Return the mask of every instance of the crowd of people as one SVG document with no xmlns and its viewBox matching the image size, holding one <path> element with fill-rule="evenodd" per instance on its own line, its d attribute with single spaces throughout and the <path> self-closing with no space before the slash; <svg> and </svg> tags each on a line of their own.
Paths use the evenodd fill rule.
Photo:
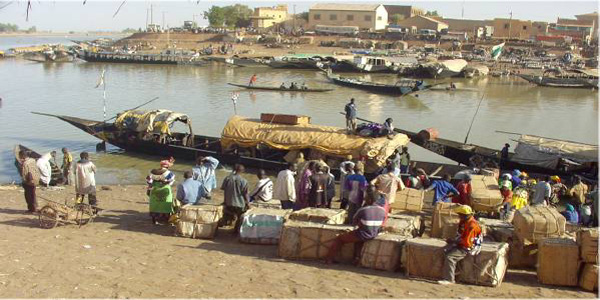
<svg viewBox="0 0 600 300">
<path fill-rule="evenodd" d="M 73 166 L 73 158 L 67 148 L 62 148 L 63 158 L 62 164 L 59 170 L 55 161 L 56 157 L 56 150 L 45 154 L 36 160 L 32 152 L 25 150 L 19 151 L 17 163 L 21 176 L 25 199 L 28 207 L 28 212 L 35 213 L 39 212 L 36 191 L 37 186 L 46 188 L 60 184 L 69 185 L 74 182 L 76 194 L 76 203 L 83 203 L 85 196 L 88 195 L 88 203 L 93 207 L 95 212 L 98 206 L 98 202 L 96 198 L 96 185 L 95 180 L 96 166 L 91 161 L 87 152 L 81 152 L 79 161 Z"/>
</svg>

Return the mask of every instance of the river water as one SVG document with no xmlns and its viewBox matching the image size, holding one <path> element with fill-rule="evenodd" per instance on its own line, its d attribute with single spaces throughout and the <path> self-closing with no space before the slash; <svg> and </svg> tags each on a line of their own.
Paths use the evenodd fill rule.
<svg viewBox="0 0 600 300">
<path fill-rule="evenodd" d="M 31 114 L 35 111 L 67 115 L 99 120 L 103 117 L 103 90 L 95 87 L 103 68 L 106 69 L 106 99 L 108 116 L 112 117 L 118 112 L 138 105 L 155 97 L 160 99 L 144 107 L 148 109 L 162 108 L 186 113 L 191 117 L 195 133 L 217 136 L 234 111 L 230 94 L 238 91 L 237 114 L 258 118 L 261 112 L 270 112 L 309 115 L 315 124 L 345 127 L 345 120 L 339 113 L 351 97 L 356 99 L 360 117 L 381 122 L 392 116 L 395 126 L 414 131 L 431 127 L 438 128 L 441 137 L 463 142 L 479 101 L 484 98 L 469 136 L 469 143 L 500 149 L 506 141 L 514 147 L 513 136 L 494 132 L 499 130 L 532 134 L 549 137 L 598 144 L 598 93 L 590 90 L 549 88 L 532 85 L 520 79 L 492 78 L 453 80 L 461 91 L 429 91 L 402 98 L 372 94 L 353 89 L 331 85 L 320 72 L 301 70 L 279 70 L 263 67 L 255 68 L 231 67 L 217 63 L 206 66 L 180 66 L 88 63 L 39 63 L 16 59 L 2 59 L 0 65 L 0 184 L 19 179 L 14 165 L 13 146 L 23 144 L 41 153 L 68 147 L 77 154 L 82 151 L 94 152 L 97 139 L 57 119 Z M 109 147 L 109 153 L 93 154 L 92 158 L 99 168 L 98 179 L 99 184 L 122 184 L 141 183 L 148 170 L 157 166 L 159 158 L 123 153 Z M 282 82 L 306 82 L 309 87 L 334 87 L 334 92 L 298 94 L 271 92 L 248 92 L 229 86 L 226 82 L 245 83 L 256 72 L 259 84 L 279 86 Z M 16 46 L 25 46 L 42 43 L 68 43 L 66 37 L 0 37 L 0 50 Z M 445 162 L 451 161 L 413 145 L 409 149 L 414 160 Z M 373 81 L 393 83 L 398 79 L 393 75 L 367 75 L 361 77 Z M 176 164 L 175 170 L 180 172 L 188 168 L 190 164 Z M 96 37 L 69 37 L 73 39 L 91 39 Z"/>
</svg>

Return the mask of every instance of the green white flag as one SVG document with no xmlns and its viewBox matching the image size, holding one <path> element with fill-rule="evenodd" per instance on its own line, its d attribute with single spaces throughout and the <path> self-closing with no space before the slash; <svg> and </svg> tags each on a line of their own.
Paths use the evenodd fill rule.
<svg viewBox="0 0 600 300">
<path fill-rule="evenodd" d="M 502 51 L 502 47 L 503 48 L 505 44 L 504 42 L 502 43 L 492 47 L 491 55 L 492 59 L 497 60 L 497 59 L 500 55 Z"/>
</svg>

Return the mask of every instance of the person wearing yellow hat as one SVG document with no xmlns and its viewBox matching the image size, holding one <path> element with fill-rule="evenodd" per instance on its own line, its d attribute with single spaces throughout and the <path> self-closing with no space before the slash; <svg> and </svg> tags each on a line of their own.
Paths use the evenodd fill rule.
<svg viewBox="0 0 600 300">
<path fill-rule="evenodd" d="M 471 207 L 467 205 L 461 205 L 453 209 L 458 214 L 460 219 L 456 238 L 447 241 L 449 245 L 446 249 L 445 254 L 446 255 L 443 270 L 443 279 L 437 282 L 444 285 L 455 283 L 455 272 L 457 264 L 468 255 L 476 255 L 481 251 L 482 231 L 480 226 L 473 216 L 473 211 Z"/>
</svg>

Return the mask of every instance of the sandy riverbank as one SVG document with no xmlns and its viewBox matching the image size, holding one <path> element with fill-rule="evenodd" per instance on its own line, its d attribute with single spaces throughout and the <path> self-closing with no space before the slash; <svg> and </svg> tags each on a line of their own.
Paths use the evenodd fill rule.
<svg viewBox="0 0 600 300">
<path fill-rule="evenodd" d="M 74 225 L 62 226 L 49 230 L 39 229 L 37 217 L 26 213 L 22 191 L 17 187 L 1 187 L 0 230 L 3 234 L 0 238 L 0 296 L 11 298 L 133 297 L 140 298 L 160 297 L 179 298 L 202 297 L 225 297 L 256 298 L 260 297 L 295 298 L 430 298 L 434 297 L 467 298 L 485 297 L 506 298 L 568 298 L 594 297 L 594 293 L 587 293 L 574 288 L 551 287 L 538 284 L 534 272 L 509 270 L 501 287 L 497 288 L 464 285 L 442 286 L 425 281 L 408 279 L 401 273 L 389 273 L 345 265 L 328 266 L 319 262 L 285 261 L 276 256 L 277 247 L 241 244 L 231 233 L 220 231 L 215 240 L 198 240 L 175 237 L 172 228 L 152 225 L 148 217 L 144 186 L 109 186 L 110 190 L 99 189 L 98 196 L 102 207 L 109 210 L 92 223 L 80 228 Z M 39 196 L 60 201 L 72 197 L 72 187 L 59 191 L 39 191 Z"/>
</svg>

